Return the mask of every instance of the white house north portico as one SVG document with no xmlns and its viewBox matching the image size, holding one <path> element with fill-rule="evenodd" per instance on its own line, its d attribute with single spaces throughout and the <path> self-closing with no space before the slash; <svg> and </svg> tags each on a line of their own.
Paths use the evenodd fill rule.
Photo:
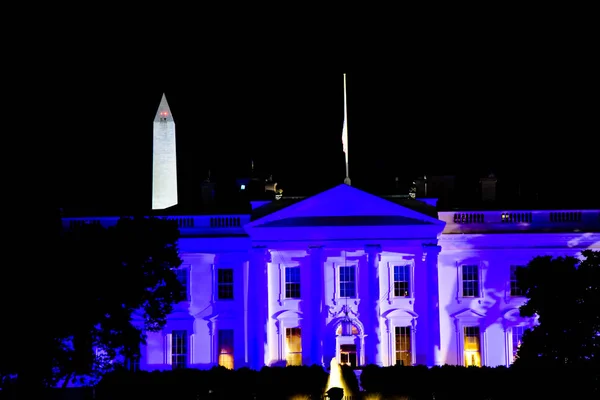
<svg viewBox="0 0 600 400">
<path fill-rule="evenodd" d="M 349 186 L 343 184 L 251 222 L 245 228 L 254 246 L 265 248 L 271 253 L 271 261 L 267 266 L 269 293 L 268 306 L 271 322 L 267 331 L 269 336 L 270 362 L 286 362 L 284 329 L 298 328 L 302 336 L 303 363 L 324 365 L 334 356 L 344 363 L 389 365 L 395 363 L 395 338 L 392 334 L 396 327 L 411 327 L 404 333 L 411 336 L 406 342 L 415 348 L 413 362 L 427 362 L 428 347 L 440 342 L 438 337 L 430 340 L 430 332 L 416 329 L 417 321 L 426 328 L 431 323 L 422 321 L 430 316 L 426 311 L 428 298 L 424 295 L 420 302 L 415 302 L 413 282 L 425 281 L 430 267 L 434 272 L 437 265 L 425 262 L 425 254 L 437 246 L 437 240 L 445 224 L 436 219 Z M 341 322 L 348 322 L 353 326 L 348 335 L 340 328 Z M 400 285 L 405 285 L 401 294 L 399 289 Z M 419 307 L 423 316 L 419 318 Z"/>
</svg>

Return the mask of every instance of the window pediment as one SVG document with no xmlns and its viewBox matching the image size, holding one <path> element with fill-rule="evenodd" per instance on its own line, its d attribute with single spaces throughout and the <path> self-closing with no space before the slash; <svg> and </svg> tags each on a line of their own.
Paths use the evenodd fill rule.
<svg viewBox="0 0 600 400">
<path fill-rule="evenodd" d="M 502 318 L 503 325 L 506 327 L 510 327 L 514 326 L 525 325 L 532 327 L 536 324 L 536 317 L 524 317 L 520 315 L 520 310 L 517 308 L 510 308 L 503 313 Z"/>
<path fill-rule="evenodd" d="M 410 319 L 410 320 L 418 318 L 418 315 L 414 312 L 410 310 L 404 309 L 392 309 L 387 311 L 382 315 L 382 316 L 387 319 Z"/>
<path fill-rule="evenodd" d="M 452 314 L 452 316 L 456 321 L 465 322 L 463 323 L 476 322 L 480 322 L 478 321 L 485 317 L 486 316 L 474 310 L 469 308 L 470 309 L 465 309 L 454 314 Z"/>
<path fill-rule="evenodd" d="M 298 320 L 302 319 L 302 313 L 298 311 L 292 310 L 283 310 L 273 315 L 273 318 L 279 321 L 286 320 Z"/>
</svg>

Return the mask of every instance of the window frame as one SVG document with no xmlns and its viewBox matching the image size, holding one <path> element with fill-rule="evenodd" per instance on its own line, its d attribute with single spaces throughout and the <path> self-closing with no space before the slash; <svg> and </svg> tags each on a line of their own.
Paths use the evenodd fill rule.
<svg viewBox="0 0 600 400">
<path fill-rule="evenodd" d="M 301 299 L 302 291 L 302 286 L 301 282 L 302 278 L 302 271 L 300 265 L 292 265 L 288 266 L 284 266 L 283 271 L 283 280 L 284 284 L 283 293 L 283 298 L 286 300 L 297 300 Z M 287 273 L 288 269 L 290 270 L 294 269 L 298 271 L 298 278 L 297 282 L 287 282 Z M 297 289 L 298 295 L 296 296 L 288 296 L 288 285 L 297 285 Z"/>
<path fill-rule="evenodd" d="M 527 324 L 518 324 L 520 325 L 515 325 L 510 327 L 508 334 L 507 343 L 508 341 L 508 348 L 510 356 L 510 363 L 508 364 L 513 364 L 516 358 L 516 355 L 514 349 L 514 329 L 516 328 L 520 329 L 521 328 L 523 329 L 523 333 L 521 335 L 521 340 L 526 331 L 532 328 Z"/>
<path fill-rule="evenodd" d="M 170 335 L 169 345 L 170 351 L 168 356 L 172 369 L 184 369 L 189 367 L 190 355 L 190 339 L 187 330 L 173 330 Z M 183 338 L 184 346 L 184 351 L 181 353 L 175 353 L 176 345 L 175 339 L 180 336 L 175 334 L 178 333 L 184 333 L 181 336 Z M 184 356 L 184 364 L 181 366 L 176 366 L 175 357 L 178 356 Z"/>
<path fill-rule="evenodd" d="M 390 273 L 390 277 L 389 275 L 390 283 L 389 290 L 391 299 L 414 299 L 414 263 L 410 261 L 404 262 L 388 262 Z M 408 295 L 404 296 L 396 295 L 395 284 L 396 284 L 395 275 L 395 267 L 406 267 L 408 270 Z"/>
<path fill-rule="evenodd" d="M 177 268 L 173 268 L 173 269 L 180 283 L 179 274 L 177 273 L 183 272 L 185 279 L 185 284 L 183 284 L 184 288 L 183 287 L 184 297 L 183 302 L 190 301 L 191 295 L 191 265 L 182 265 Z"/>
<path fill-rule="evenodd" d="M 303 349 L 302 330 L 301 325 L 296 326 L 285 326 L 284 329 L 283 336 L 285 353 L 284 355 L 286 362 L 286 366 L 303 366 Z M 297 329 L 299 333 L 300 351 L 298 352 L 293 352 L 289 351 L 289 346 L 287 345 L 288 337 L 288 331 L 294 330 Z M 289 359 L 290 355 L 300 355 L 299 360 L 300 358 L 299 364 L 290 364 Z"/>
<path fill-rule="evenodd" d="M 483 268 L 481 262 L 474 262 L 470 263 L 464 262 L 457 262 L 457 296 L 456 298 L 459 304 L 463 299 L 479 299 L 483 298 L 484 288 L 483 282 L 484 282 L 482 274 Z M 464 290 L 463 271 L 465 266 L 473 266 L 477 268 L 478 278 L 478 289 L 474 296 L 464 296 Z"/>
<path fill-rule="evenodd" d="M 455 324 L 457 339 L 457 365 L 461 366 L 465 366 L 464 353 L 465 349 L 464 336 L 464 327 L 479 327 L 480 343 L 480 361 L 482 367 L 488 365 L 487 358 L 487 333 L 486 329 L 483 329 L 482 323 L 484 316 L 471 309 L 467 309 L 457 315 L 453 315 Z"/>
<path fill-rule="evenodd" d="M 336 270 L 336 275 L 337 281 L 336 285 L 337 289 L 336 298 L 339 299 L 353 299 L 351 300 L 359 299 L 358 288 L 359 287 L 358 282 L 358 263 L 354 262 L 350 264 L 338 264 Z M 352 268 L 354 272 L 354 294 L 352 297 L 346 296 L 342 296 L 342 283 L 346 283 L 346 281 L 342 282 L 341 279 L 341 274 L 342 268 Z"/>
<path fill-rule="evenodd" d="M 215 286 L 216 284 L 215 291 L 215 296 L 217 301 L 235 301 L 235 269 L 230 267 L 216 267 Z M 231 271 L 231 282 L 219 282 L 219 277 L 220 271 Z M 231 297 L 221 297 L 221 293 L 220 289 L 221 287 L 225 288 L 226 287 L 230 287 Z"/>
<path fill-rule="evenodd" d="M 393 361 L 392 365 L 398 365 L 398 360 L 397 356 L 398 352 L 397 345 L 397 337 L 396 330 L 405 328 L 408 329 L 409 335 L 408 335 L 410 342 L 410 356 L 411 362 L 410 366 L 415 366 L 415 348 L 414 344 L 415 332 L 414 328 L 412 324 L 394 324 L 392 334 L 393 339 L 392 343 Z"/>
<path fill-rule="evenodd" d="M 277 337 L 277 344 L 276 348 L 277 354 L 276 359 L 281 362 L 285 361 L 287 365 L 286 342 L 286 328 L 300 328 L 301 338 L 301 347 L 304 342 L 302 335 L 305 334 L 302 329 L 302 315 L 299 311 L 291 310 L 286 310 L 276 316 L 275 326 Z M 305 357 L 304 353 L 301 357 Z M 304 366 L 304 358 L 302 362 Z"/>
<path fill-rule="evenodd" d="M 525 297 L 525 295 L 518 286 L 517 283 L 518 281 L 516 277 L 516 269 L 519 268 L 523 268 L 527 265 L 511 264 L 509 267 L 509 297 L 513 298 L 524 297 Z M 513 294 L 513 283 L 514 285 L 514 289 L 518 291 L 519 294 Z"/>
<path fill-rule="evenodd" d="M 479 363 L 478 367 L 484 366 L 483 361 L 483 339 L 481 330 L 481 326 L 477 324 L 467 324 L 462 327 L 461 331 L 462 335 L 463 347 L 462 351 L 463 363 L 462 365 L 466 367 L 466 362 L 465 355 L 466 349 L 467 329 L 477 329 L 477 334 L 473 336 L 478 338 L 478 343 Z"/>
<path fill-rule="evenodd" d="M 234 329 L 228 328 L 221 328 L 217 330 L 217 365 L 222 366 L 228 369 L 235 369 L 235 333 Z M 222 349 L 221 334 L 227 332 L 231 332 L 231 352 L 225 353 L 221 352 Z M 221 355 L 231 355 L 231 368 L 222 364 L 221 363 Z"/>
</svg>

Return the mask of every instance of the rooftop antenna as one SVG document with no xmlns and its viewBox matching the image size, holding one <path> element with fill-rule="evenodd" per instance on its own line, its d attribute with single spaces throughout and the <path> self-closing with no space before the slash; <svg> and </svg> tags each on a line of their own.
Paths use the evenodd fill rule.
<svg viewBox="0 0 600 400">
<path fill-rule="evenodd" d="M 342 134 L 342 138 L 343 150 L 345 157 L 345 167 L 346 175 L 344 180 L 344 184 L 351 185 L 351 181 L 349 177 L 348 151 L 348 139 L 347 116 L 347 107 L 346 84 L 346 73 L 343 74 L 344 82 L 344 117 Z"/>
</svg>

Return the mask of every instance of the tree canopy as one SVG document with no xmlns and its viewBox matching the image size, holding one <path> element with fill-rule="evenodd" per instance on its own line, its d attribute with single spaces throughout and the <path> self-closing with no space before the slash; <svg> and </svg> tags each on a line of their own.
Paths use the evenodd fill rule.
<svg viewBox="0 0 600 400">
<path fill-rule="evenodd" d="M 556 257 L 544 256 L 536 257 L 526 266 L 516 270 L 517 283 L 527 298 L 527 302 L 519 308 L 521 315 L 527 317 L 538 315 L 539 325 L 524 334 L 521 346 L 518 351 L 515 366 L 542 366 L 546 367 L 569 366 L 589 366 L 600 367 L 600 251 L 584 250 L 580 259 L 573 257 Z"/>
<path fill-rule="evenodd" d="M 70 377 L 89 375 L 114 365 L 113 360 L 139 356 L 140 345 L 145 341 L 144 331 L 156 331 L 162 328 L 175 303 L 182 300 L 182 288 L 173 269 L 181 266 L 177 245 L 179 231 L 176 223 L 163 219 L 143 217 L 121 218 L 115 226 L 106 229 L 98 224 L 86 224 L 70 230 L 62 230 L 59 217 L 48 219 L 36 238 L 45 244 L 43 253 L 35 255 L 35 244 L 31 249 L 32 254 L 20 256 L 29 261 L 2 269 L 2 280 L 8 284 L 0 295 L 3 318 L 8 322 L 0 332 L 1 355 L 0 360 L 0 378 L 10 376 L 27 385 L 53 384 Z"/>
</svg>

